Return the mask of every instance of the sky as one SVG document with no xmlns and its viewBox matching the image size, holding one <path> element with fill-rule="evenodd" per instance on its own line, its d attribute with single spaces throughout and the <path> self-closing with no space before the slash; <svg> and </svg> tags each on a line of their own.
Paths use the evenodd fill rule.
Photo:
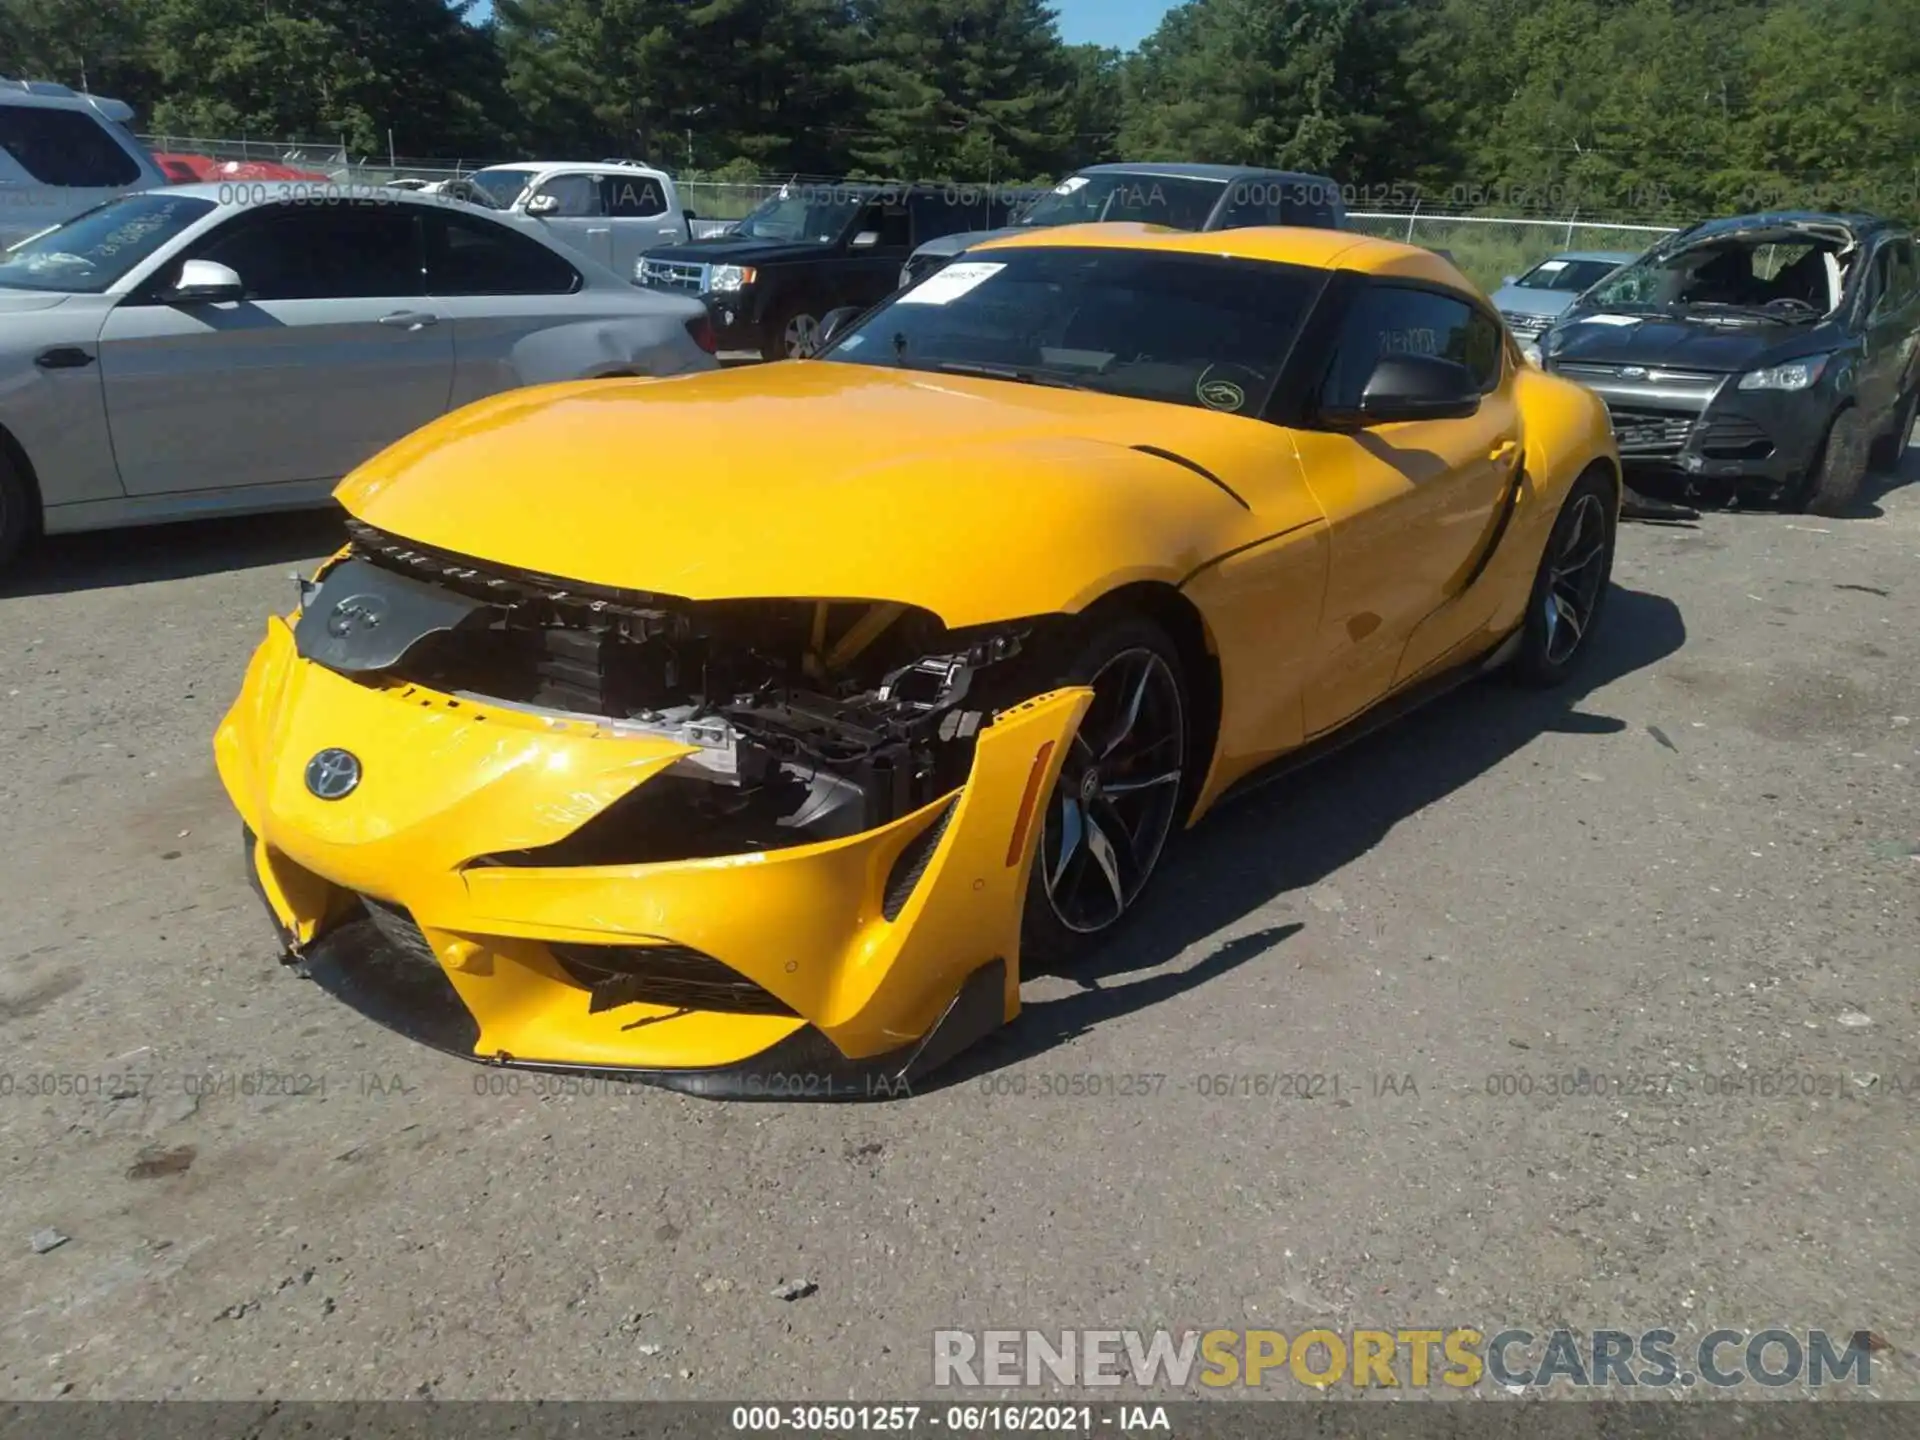
<svg viewBox="0 0 1920 1440">
<path fill-rule="evenodd" d="M 1093 43 L 1131 49 L 1156 28 L 1164 14 L 1174 6 L 1175 0 L 1050 0 L 1059 15 L 1059 29 L 1065 41 L 1072 44 Z"/>
</svg>

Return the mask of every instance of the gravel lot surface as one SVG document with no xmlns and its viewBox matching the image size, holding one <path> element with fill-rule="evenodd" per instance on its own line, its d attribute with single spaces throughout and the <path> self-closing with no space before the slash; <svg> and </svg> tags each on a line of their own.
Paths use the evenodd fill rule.
<svg viewBox="0 0 1920 1440">
<path fill-rule="evenodd" d="M 1877 1394 L 1920 1397 L 1919 1158 L 1920 870 L 1920 487 L 1904 486 L 1856 520 L 1713 514 L 1695 528 L 1625 527 L 1605 636 L 1580 687 L 1543 698 L 1482 684 L 1211 821 L 1186 840 L 1135 926 L 1089 983 L 1030 982 L 1026 1016 L 945 1088 L 886 1106 L 729 1106 L 645 1090 L 560 1095 L 411 1046 L 277 968 L 210 759 L 210 737 L 268 614 L 294 598 L 288 575 L 337 543 L 331 517 L 291 517 L 55 542 L 0 597 L 0 803 L 12 829 L 0 878 L 0 1178 L 0 1371 L 7 1397 L 894 1397 L 930 1395 L 932 1331 L 947 1327 L 1525 1326 L 1870 1328 L 1894 1347 L 1874 1357 Z M 1265 1075 L 1325 1076 L 1314 1099 L 1260 1092 Z M 1550 1078 L 1586 1071 L 1604 1094 L 1547 1094 Z M 238 1083 L 252 1074 L 309 1076 L 302 1094 Z M 1164 1076 L 1124 1095 L 1119 1076 Z"/>
</svg>

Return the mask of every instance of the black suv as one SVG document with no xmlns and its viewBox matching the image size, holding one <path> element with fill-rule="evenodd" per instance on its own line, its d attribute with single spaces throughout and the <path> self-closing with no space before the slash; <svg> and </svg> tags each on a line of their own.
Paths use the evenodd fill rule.
<svg viewBox="0 0 1920 1440">
<path fill-rule="evenodd" d="M 1012 208 L 1009 194 L 986 187 L 853 182 L 795 183 L 760 205 L 727 234 L 650 250 L 638 262 L 634 279 L 643 286 L 702 297 L 709 308 L 721 350 L 755 349 L 768 361 L 807 353 L 827 312 L 846 306 L 867 308 L 894 290 L 903 263 L 918 244 L 945 234 L 1003 225 Z"/>
<path fill-rule="evenodd" d="M 1920 396 L 1920 281 L 1912 233 L 1876 216 L 1781 212 L 1703 222 L 1674 235 L 1581 295 L 1540 341 L 1542 367 L 1591 388 L 1607 403 L 1628 476 L 1677 480 L 1686 497 L 1755 494 L 1758 499 L 1824 514 L 1843 513 L 1853 504 L 1869 466 L 1890 471 L 1905 451 Z"/>
</svg>

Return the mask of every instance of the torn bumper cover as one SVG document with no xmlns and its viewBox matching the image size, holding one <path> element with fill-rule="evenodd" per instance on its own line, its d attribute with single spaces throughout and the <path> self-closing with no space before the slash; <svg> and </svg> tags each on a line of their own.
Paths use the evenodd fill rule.
<svg viewBox="0 0 1920 1440">
<path fill-rule="evenodd" d="M 957 783 L 878 822 L 856 805 L 832 824 L 764 847 L 717 854 L 733 831 L 663 797 L 711 784 L 714 759 L 693 722 L 645 725 L 480 698 L 395 675 L 392 655 L 361 652 L 378 673 L 358 674 L 315 632 L 302 650 L 289 623 L 274 619 L 214 743 L 220 776 L 246 827 L 248 873 L 288 951 L 309 976 L 370 1017 L 426 1043 L 482 1062 L 611 1073 L 717 1098 L 857 1099 L 895 1094 L 1019 1012 L 1019 922 L 1043 804 L 1091 692 L 1059 690 L 992 711 L 969 741 Z M 376 586 L 366 595 L 316 596 L 335 640 L 378 610 L 393 634 L 447 632 L 430 604 L 403 623 L 392 618 L 402 591 Z"/>
</svg>

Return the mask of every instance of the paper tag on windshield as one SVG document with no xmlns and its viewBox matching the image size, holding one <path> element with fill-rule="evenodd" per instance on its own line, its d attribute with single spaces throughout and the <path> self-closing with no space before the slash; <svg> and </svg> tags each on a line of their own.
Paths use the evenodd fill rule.
<svg viewBox="0 0 1920 1440">
<path fill-rule="evenodd" d="M 956 262 L 937 272 L 911 291 L 900 297 L 898 304 L 944 305 L 968 293 L 1005 268 L 1004 263 Z"/>
<path fill-rule="evenodd" d="M 1089 183 L 1088 177 L 1082 176 L 1075 176 L 1067 179 L 1054 189 L 1054 193 L 1060 195 L 1070 195 Z"/>
<path fill-rule="evenodd" d="M 1576 323 L 1624 326 L 1639 324 L 1644 317 L 1609 314 L 1598 314 L 1580 317 Z"/>
<path fill-rule="evenodd" d="M 1538 272 L 1545 274 L 1556 273 L 1566 267 L 1567 262 L 1560 260 L 1550 260 L 1538 265 Z"/>
</svg>

